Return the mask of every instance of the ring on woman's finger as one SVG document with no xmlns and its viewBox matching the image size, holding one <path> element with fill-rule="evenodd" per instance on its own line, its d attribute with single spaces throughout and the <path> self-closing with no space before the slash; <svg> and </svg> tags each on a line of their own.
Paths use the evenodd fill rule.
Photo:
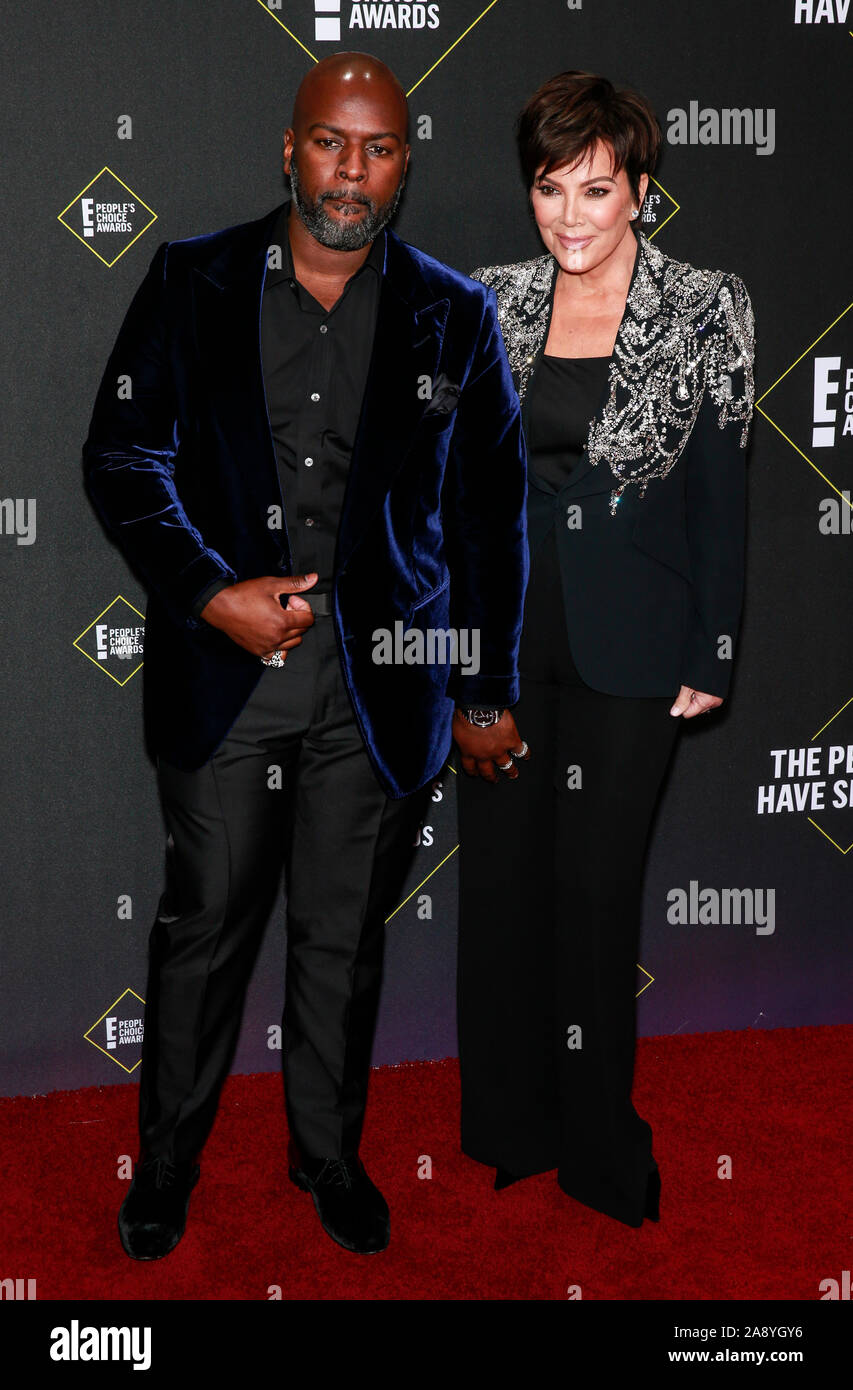
<svg viewBox="0 0 853 1390">
<path fill-rule="evenodd" d="M 513 768 L 513 762 L 511 757 L 510 760 L 505 764 L 497 764 L 498 769 L 503 772 L 507 772 Z"/>
<path fill-rule="evenodd" d="M 517 752 L 508 749 L 511 758 L 517 760 L 525 758 L 529 750 L 527 743 L 523 740 L 521 749 Z"/>
</svg>

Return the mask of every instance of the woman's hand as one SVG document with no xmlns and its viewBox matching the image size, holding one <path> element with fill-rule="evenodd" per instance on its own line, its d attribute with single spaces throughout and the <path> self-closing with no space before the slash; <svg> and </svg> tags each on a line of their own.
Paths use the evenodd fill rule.
<svg viewBox="0 0 853 1390">
<path fill-rule="evenodd" d="M 696 715 L 708 712 L 712 709 L 719 707 L 723 702 L 722 698 L 694 690 L 689 687 L 682 685 L 670 712 L 672 716 L 683 715 L 684 718 L 690 718 Z"/>
</svg>

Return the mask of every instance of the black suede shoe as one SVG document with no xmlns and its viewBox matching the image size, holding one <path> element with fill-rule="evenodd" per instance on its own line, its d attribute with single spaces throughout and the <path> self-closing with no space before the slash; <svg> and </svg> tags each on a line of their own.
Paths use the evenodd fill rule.
<svg viewBox="0 0 853 1390">
<path fill-rule="evenodd" d="M 297 1161 L 292 1160 L 289 1169 L 290 1179 L 301 1189 L 310 1192 L 323 1228 L 332 1239 L 349 1251 L 357 1253 L 376 1253 L 387 1247 L 390 1235 L 389 1210 L 384 1198 L 368 1176 L 360 1159 L 356 1156 L 313 1160 L 303 1156 Z"/>
<path fill-rule="evenodd" d="M 127 1254 L 136 1260 L 151 1260 L 163 1257 L 174 1249 L 184 1233 L 191 1191 L 197 1182 L 200 1174 L 199 1165 L 191 1161 L 171 1162 L 165 1158 L 143 1154 L 138 1161 L 130 1189 L 119 1211 L 118 1225 L 122 1245 Z"/>
</svg>

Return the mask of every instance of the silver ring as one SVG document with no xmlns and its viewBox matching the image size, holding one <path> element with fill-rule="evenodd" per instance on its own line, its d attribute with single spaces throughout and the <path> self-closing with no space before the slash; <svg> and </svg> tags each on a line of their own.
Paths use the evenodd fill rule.
<svg viewBox="0 0 853 1390">
<path fill-rule="evenodd" d="M 524 758 L 529 751 L 526 741 L 522 741 L 522 746 L 519 752 L 513 752 L 512 750 L 508 750 L 512 759 L 519 760 Z"/>
<path fill-rule="evenodd" d="M 260 659 L 263 664 L 270 667 L 282 667 L 285 663 L 285 659 L 281 651 L 277 650 L 269 657 L 261 657 Z"/>
<path fill-rule="evenodd" d="M 497 764 L 498 769 L 503 772 L 505 772 L 512 769 L 513 765 L 512 758 L 506 765 Z"/>
</svg>

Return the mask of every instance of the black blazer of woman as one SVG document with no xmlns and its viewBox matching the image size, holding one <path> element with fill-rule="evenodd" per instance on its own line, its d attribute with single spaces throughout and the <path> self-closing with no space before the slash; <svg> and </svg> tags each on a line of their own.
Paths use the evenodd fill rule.
<svg viewBox="0 0 853 1390">
<path fill-rule="evenodd" d="M 728 692 L 743 593 L 745 510 L 745 451 L 754 398 L 754 321 L 749 295 L 737 275 L 695 268 L 662 252 L 633 228 L 637 243 L 635 264 L 605 388 L 591 425 L 584 455 L 558 493 L 529 473 L 528 532 L 531 555 L 554 523 L 572 657 L 583 680 L 594 689 L 619 696 L 675 696 L 681 684 L 723 698 Z M 530 261 L 476 269 L 472 276 L 496 290 L 500 322 L 524 421 L 528 425 L 526 389 L 545 348 L 552 310 L 557 263 L 550 252 Z"/>
</svg>

